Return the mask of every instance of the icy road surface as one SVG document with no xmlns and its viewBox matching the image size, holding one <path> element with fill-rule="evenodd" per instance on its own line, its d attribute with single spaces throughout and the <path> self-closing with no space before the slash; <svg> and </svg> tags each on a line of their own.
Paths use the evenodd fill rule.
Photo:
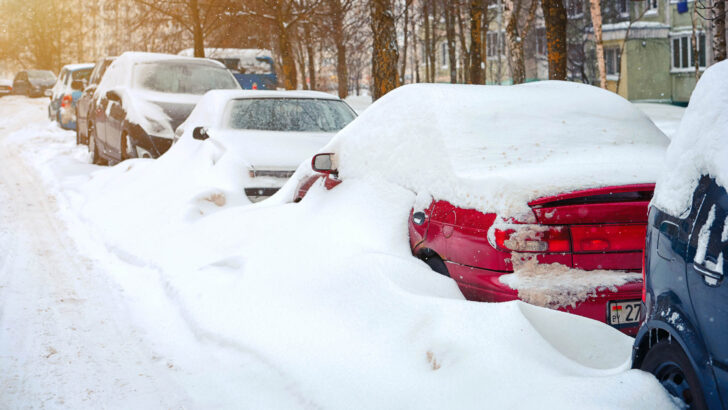
<svg viewBox="0 0 728 410">
<path fill-rule="evenodd" d="M 674 404 L 651 375 L 628 368 L 632 339 L 599 322 L 518 302 L 491 304 L 465 301 L 452 280 L 433 273 L 410 254 L 405 222 L 416 196 L 410 191 L 378 179 L 349 180 L 330 192 L 315 185 L 300 204 L 279 204 L 272 200 L 247 207 L 237 177 L 247 167 L 213 141 L 181 140 L 160 160 L 131 160 L 114 167 L 91 166 L 86 148 L 76 146 L 73 132 L 63 131 L 46 119 L 47 99 L 0 98 L 0 408 L 89 409 L 231 408 L 270 409 L 492 408 L 625 409 L 670 409 Z"/>
</svg>

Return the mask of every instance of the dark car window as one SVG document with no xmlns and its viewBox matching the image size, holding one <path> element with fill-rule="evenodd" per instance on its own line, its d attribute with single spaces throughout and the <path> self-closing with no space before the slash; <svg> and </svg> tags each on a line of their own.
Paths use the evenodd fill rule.
<svg viewBox="0 0 728 410">
<path fill-rule="evenodd" d="M 707 270 L 722 275 L 728 272 L 728 259 L 726 253 L 728 249 L 728 195 L 725 189 L 719 186 L 714 179 L 704 177 L 698 188 L 707 186 L 703 194 L 696 198 L 700 201 L 699 212 L 694 221 L 693 230 L 690 240 L 690 253 L 689 257 L 694 263 Z"/>
<path fill-rule="evenodd" d="M 212 89 L 239 89 L 239 86 L 228 70 L 223 67 L 193 62 L 172 61 L 168 61 L 138 64 L 134 69 L 134 82 L 136 87 L 159 92 L 169 93 L 192 94 L 200 95 Z"/>
<path fill-rule="evenodd" d="M 49 71 L 45 70 L 30 70 L 27 72 L 28 74 L 29 79 L 40 80 L 54 81 L 55 77 L 53 73 Z"/>
<path fill-rule="evenodd" d="M 230 128 L 238 129 L 309 132 L 335 132 L 340 130 L 354 119 L 354 114 L 345 103 L 336 100 L 268 98 L 269 99 L 241 99 L 230 101 L 226 123 Z"/>
</svg>

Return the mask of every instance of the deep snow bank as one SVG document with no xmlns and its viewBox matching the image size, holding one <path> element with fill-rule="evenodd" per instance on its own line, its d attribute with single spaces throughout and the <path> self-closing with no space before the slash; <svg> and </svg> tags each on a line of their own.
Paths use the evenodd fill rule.
<svg viewBox="0 0 728 410">
<path fill-rule="evenodd" d="M 709 175 L 715 178 L 718 184 L 724 187 L 728 187 L 728 102 L 728 62 L 724 61 L 709 67 L 700 79 L 693 93 L 678 130 L 668 149 L 666 159 L 655 192 L 652 204 L 675 216 L 679 216 L 689 211 L 693 193 L 702 175 Z"/>
</svg>

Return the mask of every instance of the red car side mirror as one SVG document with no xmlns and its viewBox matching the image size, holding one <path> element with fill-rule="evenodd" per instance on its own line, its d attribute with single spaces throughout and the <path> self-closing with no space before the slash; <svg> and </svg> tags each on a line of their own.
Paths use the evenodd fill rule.
<svg viewBox="0 0 728 410">
<path fill-rule="evenodd" d="M 335 165 L 335 154 L 331 153 L 322 153 L 314 155 L 312 159 L 312 169 L 317 172 L 327 174 L 337 175 L 338 171 Z"/>
</svg>

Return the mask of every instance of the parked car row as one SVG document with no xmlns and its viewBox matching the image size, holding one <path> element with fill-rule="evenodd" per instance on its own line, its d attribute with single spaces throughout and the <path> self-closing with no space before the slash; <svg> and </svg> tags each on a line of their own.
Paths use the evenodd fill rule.
<svg viewBox="0 0 728 410">
<path fill-rule="evenodd" d="M 51 90 L 50 101 L 48 108 L 48 116 L 51 121 L 56 121 L 62 128 L 76 130 L 76 105 L 79 98 L 88 81 L 88 79 L 94 67 L 94 64 L 74 64 L 64 66 L 61 71 L 55 84 Z"/>
<path fill-rule="evenodd" d="M 231 150 L 251 167 L 244 177 L 246 194 L 251 201 L 258 201 L 274 194 L 294 172 L 298 164 L 309 158 L 330 140 L 334 134 L 354 119 L 356 114 L 347 104 L 332 95 L 316 92 L 242 91 L 239 83 L 229 70 L 219 61 L 181 56 L 152 53 L 125 53 L 118 57 L 109 57 L 98 60 L 95 65 L 79 64 L 64 67 L 54 90 L 48 114 L 63 127 L 76 129 L 77 144 L 87 144 L 94 164 L 106 164 L 132 158 L 156 158 L 165 153 L 177 139 L 184 135 L 201 140 L 209 138 Z M 73 115 L 68 115 L 66 107 L 73 109 Z"/>
</svg>

